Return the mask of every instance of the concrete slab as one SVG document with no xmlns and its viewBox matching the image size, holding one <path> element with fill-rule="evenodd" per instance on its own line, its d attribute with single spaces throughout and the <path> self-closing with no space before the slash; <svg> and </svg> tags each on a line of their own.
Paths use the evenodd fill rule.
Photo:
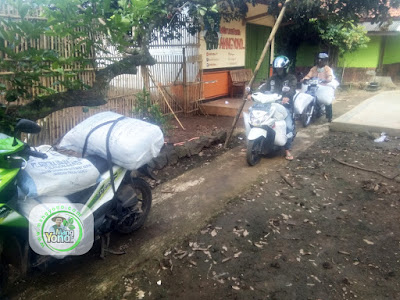
<svg viewBox="0 0 400 300">
<path fill-rule="evenodd" d="M 348 112 L 333 121 L 330 125 L 330 130 L 334 131 L 351 132 L 384 132 L 393 136 L 400 136 L 400 90 L 393 91 L 386 91 L 378 94 L 366 100 Z"/>
</svg>

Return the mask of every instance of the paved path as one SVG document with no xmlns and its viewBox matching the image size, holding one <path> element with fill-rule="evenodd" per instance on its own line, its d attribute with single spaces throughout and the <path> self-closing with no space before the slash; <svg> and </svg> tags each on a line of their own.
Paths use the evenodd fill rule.
<svg viewBox="0 0 400 300">
<path fill-rule="evenodd" d="M 380 93 L 366 100 L 348 112 L 333 121 L 330 126 L 330 129 L 334 131 L 355 132 L 363 132 L 367 131 L 372 132 L 385 132 L 390 135 L 395 136 L 400 136 L 400 90 L 393 91 L 388 91 Z"/>
</svg>

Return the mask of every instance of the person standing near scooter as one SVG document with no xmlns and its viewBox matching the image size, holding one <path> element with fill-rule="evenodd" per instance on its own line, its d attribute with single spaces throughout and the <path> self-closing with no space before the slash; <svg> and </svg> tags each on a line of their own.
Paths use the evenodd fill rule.
<svg viewBox="0 0 400 300">
<path fill-rule="evenodd" d="M 288 115 L 285 120 L 287 129 L 287 133 L 290 137 L 291 132 L 291 137 L 287 141 L 285 145 L 285 158 L 290 161 L 294 159 L 291 153 L 291 148 L 294 136 L 294 131 L 293 108 L 293 98 L 296 93 L 296 89 L 297 81 L 296 77 L 288 72 L 290 61 L 286 56 L 277 56 L 273 62 L 273 66 L 274 74 L 267 81 L 267 82 L 259 87 L 258 91 L 263 92 L 268 91 L 282 95 L 282 105 L 286 108 Z"/>
<path fill-rule="evenodd" d="M 308 80 L 312 78 L 318 78 L 322 81 L 321 82 L 322 85 L 326 85 L 332 82 L 334 78 L 333 72 L 332 70 L 328 65 L 328 61 L 329 57 L 328 54 L 324 53 L 319 53 L 317 59 L 317 65 L 311 68 L 310 72 L 300 81 Z M 325 105 L 326 113 L 326 117 L 328 120 L 329 123 L 330 121 L 331 123 L 333 114 L 332 109 L 332 104 L 328 105 Z"/>
</svg>

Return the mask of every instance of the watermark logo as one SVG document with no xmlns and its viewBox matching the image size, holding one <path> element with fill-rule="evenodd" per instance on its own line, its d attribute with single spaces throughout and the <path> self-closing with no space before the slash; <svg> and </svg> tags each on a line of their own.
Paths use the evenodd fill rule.
<svg viewBox="0 0 400 300">
<path fill-rule="evenodd" d="M 80 255 L 84 254 L 90 250 L 93 244 L 94 237 L 93 216 L 86 208 L 84 215 L 82 212 L 85 206 L 81 204 L 71 203 L 47 203 L 35 206 L 31 211 L 29 218 L 30 223 L 29 240 L 31 248 L 37 253 L 43 255 L 63 256 L 70 255 Z"/>
</svg>

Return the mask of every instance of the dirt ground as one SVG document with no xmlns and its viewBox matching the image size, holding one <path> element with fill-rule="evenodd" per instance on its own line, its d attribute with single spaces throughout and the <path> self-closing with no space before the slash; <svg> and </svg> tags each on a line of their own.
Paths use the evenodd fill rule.
<svg viewBox="0 0 400 300">
<path fill-rule="evenodd" d="M 177 143 L 181 142 L 186 141 L 192 138 L 206 135 L 210 135 L 213 131 L 217 132 L 223 130 L 227 131 L 232 125 L 233 119 L 232 117 L 214 116 L 194 115 L 190 116 L 179 116 L 179 120 L 183 125 L 185 129 L 183 129 L 175 119 L 171 119 L 171 128 L 168 133 L 166 137 L 166 141 L 170 143 Z M 243 127 L 242 121 L 239 125 L 239 127 Z"/>
<path fill-rule="evenodd" d="M 370 136 L 340 133 L 330 133 L 314 145 L 312 150 L 302 154 L 285 169 L 279 170 L 271 177 L 262 178 L 245 193 L 232 200 L 225 213 L 218 216 L 197 234 L 171 249 L 165 249 L 164 256 L 150 262 L 140 271 L 132 274 L 125 279 L 127 291 L 134 291 L 125 295 L 127 299 L 361 299 L 400 299 L 399 269 L 400 215 L 400 178 L 390 180 L 400 173 L 400 139 L 391 138 L 389 142 L 375 143 Z M 358 168 L 370 169 L 377 172 L 370 172 Z"/>
<path fill-rule="evenodd" d="M 301 154 L 285 168 L 251 186 L 248 192 L 232 200 L 224 213 L 216 217 L 196 235 L 191 236 L 184 242 L 164 251 L 164 257 L 156 258 L 125 278 L 125 292 L 122 286 L 120 292 L 127 299 L 354 299 L 400 299 L 399 271 L 400 229 L 398 222 L 400 215 L 400 140 L 395 137 L 384 143 L 375 143 L 371 134 L 330 133 L 312 146 L 312 150 Z M 333 116 L 340 115 L 356 105 L 360 99 L 372 95 L 361 91 L 339 94 Z M 205 157 L 217 155 L 223 149 L 212 149 Z M 194 158 L 185 168 L 195 167 L 199 158 Z M 160 172 L 161 177 L 171 177 L 169 169 Z M 223 122 L 213 125 L 220 128 L 232 125 Z M 325 122 L 323 118 L 316 123 Z"/>
<path fill-rule="evenodd" d="M 400 174 L 400 140 L 390 136 L 390 141 L 378 144 L 373 141 L 374 136 L 367 134 L 360 135 L 330 132 L 307 151 L 298 155 L 286 168 L 280 169 L 248 187 L 248 191 L 232 199 L 224 212 L 209 220 L 209 224 L 196 234 L 187 237 L 185 241 L 163 251 L 164 255 L 142 263 L 124 277 L 123 282 L 107 292 L 105 299 L 359 299 L 400 299 L 399 275 L 400 228 L 398 224 L 400 200 L 400 178 L 388 179 Z M 180 130 L 175 122 L 175 129 L 171 135 L 169 142 L 181 142 L 197 136 L 210 134 L 214 130 L 229 130 L 233 118 L 193 116 L 180 119 L 187 131 Z M 158 185 L 204 163 L 212 164 L 214 158 L 226 151 L 221 144 L 203 151 L 201 155 L 181 160 L 177 165 L 168 167 L 158 172 Z M 10 294 L 11 299 L 31 299 L 29 290 L 41 289 L 41 282 L 47 282 L 43 278 L 71 273 L 73 260 L 52 270 L 37 274 L 27 281 L 17 281 Z M 373 94 L 361 90 L 339 93 L 334 109 L 334 117 L 339 116 Z M 78 261 L 82 265 L 100 263 L 94 253 Z M 242 134 L 233 142 L 241 147 L 246 147 Z M 58 299 L 67 299 L 69 295 L 54 295 Z M 322 118 L 315 123 L 320 124 L 327 122 Z M 146 227 L 138 235 L 146 234 Z"/>
</svg>

